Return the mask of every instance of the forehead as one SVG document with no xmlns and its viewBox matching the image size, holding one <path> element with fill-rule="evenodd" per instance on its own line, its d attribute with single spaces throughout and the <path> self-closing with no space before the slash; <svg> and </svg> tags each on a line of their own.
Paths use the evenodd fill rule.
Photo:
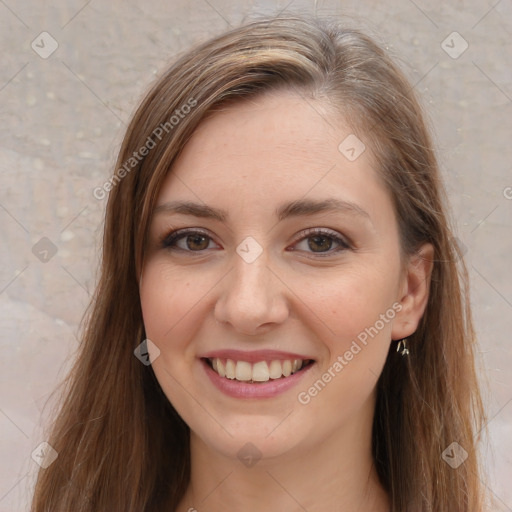
<svg viewBox="0 0 512 512">
<path fill-rule="evenodd" d="M 211 202 L 232 203 L 234 207 L 264 208 L 266 204 L 286 199 L 295 200 L 306 195 L 311 199 L 337 195 L 344 199 L 366 203 L 370 209 L 377 195 L 387 194 L 375 169 L 374 159 L 368 146 L 364 146 L 364 135 L 356 134 L 341 115 L 328 108 L 324 101 L 304 97 L 288 91 L 278 91 L 219 108 L 199 125 L 175 162 L 162 187 L 158 203 L 178 198 Z"/>
<path fill-rule="evenodd" d="M 271 92 L 218 107 L 199 125 L 194 134 L 192 143 L 188 149 L 197 154 L 207 154 L 210 160 L 225 157 L 227 151 L 234 157 L 255 154 L 259 154 L 258 163 L 270 158 L 282 164 L 285 160 L 295 159 L 308 160 L 321 158 L 338 157 L 338 138 L 351 134 L 352 130 L 340 115 L 335 116 L 332 109 L 328 108 L 325 102 L 284 90 Z"/>
</svg>

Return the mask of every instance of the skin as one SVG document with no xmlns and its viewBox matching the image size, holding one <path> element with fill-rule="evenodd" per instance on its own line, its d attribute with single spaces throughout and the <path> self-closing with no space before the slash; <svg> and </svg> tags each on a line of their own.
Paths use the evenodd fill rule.
<svg viewBox="0 0 512 512">
<path fill-rule="evenodd" d="M 353 130 L 338 116 L 324 109 L 320 100 L 307 100 L 284 90 L 226 108 L 204 121 L 197 129 L 164 182 L 157 200 L 157 208 L 170 201 L 187 200 L 226 210 L 229 219 L 222 221 L 160 210 L 154 214 L 140 285 L 141 303 L 147 336 L 161 351 L 152 366 L 163 391 L 191 429 L 192 481 L 177 511 L 295 511 L 300 510 L 389 511 L 389 498 L 377 479 L 371 456 L 371 431 L 375 402 L 375 385 L 385 363 L 391 340 L 400 340 L 415 332 L 427 302 L 433 248 L 426 243 L 418 254 L 401 264 L 397 221 L 390 196 L 378 176 L 369 146 L 355 161 L 349 161 L 337 147 Z M 243 399 L 227 397 L 210 383 L 198 358 L 204 352 L 220 348 L 246 350 L 269 349 L 291 351 L 313 357 L 316 363 L 295 387 L 271 399 Z M 306 405 L 298 402 L 297 393 L 308 390 L 348 350 L 358 335 L 392 309 L 393 303 L 401 308 L 361 350 Z M 330 211 L 278 220 L 274 210 L 284 203 L 302 199 L 320 199 L 335 198 L 357 204 L 369 217 L 346 211 Z M 210 238 L 196 240 L 185 235 L 178 243 L 182 250 L 165 248 L 159 243 L 171 230 L 200 227 Z M 254 238 L 264 251 L 254 262 L 248 264 L 235 250 L 248 235 Z M 340 245 L 328 238 L 315 244 L 315 234 L 302 233 L 306 228 L 326 228 L 350 242 L 350 248 L 335 252 Z M 246 467 L 236 455 L 248 441 L 257 447 L 262 458 L 252 467 Z"/>
</svg>

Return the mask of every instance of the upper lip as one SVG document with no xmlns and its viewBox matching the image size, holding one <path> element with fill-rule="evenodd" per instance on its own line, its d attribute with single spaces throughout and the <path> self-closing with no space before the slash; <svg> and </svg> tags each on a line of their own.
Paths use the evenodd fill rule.
<svg viewBox="0 0 512 512">
<path fill-rule="evenodd" d="M 244 361 L 254 363 L 262 361 L 283 360 L 292 360 L 296 359 L 305 360 L 313 360 L 312 357 L 290 352 L 270 350 L 244 351 L 231 349 L 224 349 L 222 350 L 216 350 L 208 352 L 200 356 L 202 358 L 210 358 L 229 359 L 237 361 Z"/>
</svg>

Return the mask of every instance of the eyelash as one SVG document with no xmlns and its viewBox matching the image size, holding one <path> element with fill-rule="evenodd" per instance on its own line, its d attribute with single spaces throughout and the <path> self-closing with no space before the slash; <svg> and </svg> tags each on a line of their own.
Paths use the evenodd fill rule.
<svg viewBox="0 0 512 512">
<path fill-rule="evenodd" d="M 295 240 L 293 244 L 318 236 L 326 237 L 332 239 L 335 243 L 339 245 L 336 249 L 323 252 L 308 252 L 315 255 L 315 257 L 327 257 L 352 248 L 351 244 L 336 234 L 337 233 L 323 228 L 309 228 L 301 233 L 300 237 Z M 190 235 L 200 235 L 213 240 L 206 232 L 198 229 L 185 229 L 181 229 L 170 232 L 161 239 L 161 247 L 168 250 L 178 250 L 184 252 L 195 253 L 199 254 L 206 251 L 206 249 L 197 251 L 194 251 L 180 248 L 175 245 L 178 240 Z"/>
</svg>

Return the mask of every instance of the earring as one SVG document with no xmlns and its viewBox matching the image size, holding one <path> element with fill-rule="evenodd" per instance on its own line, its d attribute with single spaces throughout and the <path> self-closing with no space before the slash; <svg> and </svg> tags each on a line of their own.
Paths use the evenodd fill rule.
<svg viewBox="0 0 512 512">
<path fill-rule="evenodd" d="M 401 340 L 400 340 L 397 345 L 397 352 L 401 352 L 401 355 L 404 356 L 409 354 L 409 351 L 407 347 L 407 339 L 405 338 Z"/>
</svg>

